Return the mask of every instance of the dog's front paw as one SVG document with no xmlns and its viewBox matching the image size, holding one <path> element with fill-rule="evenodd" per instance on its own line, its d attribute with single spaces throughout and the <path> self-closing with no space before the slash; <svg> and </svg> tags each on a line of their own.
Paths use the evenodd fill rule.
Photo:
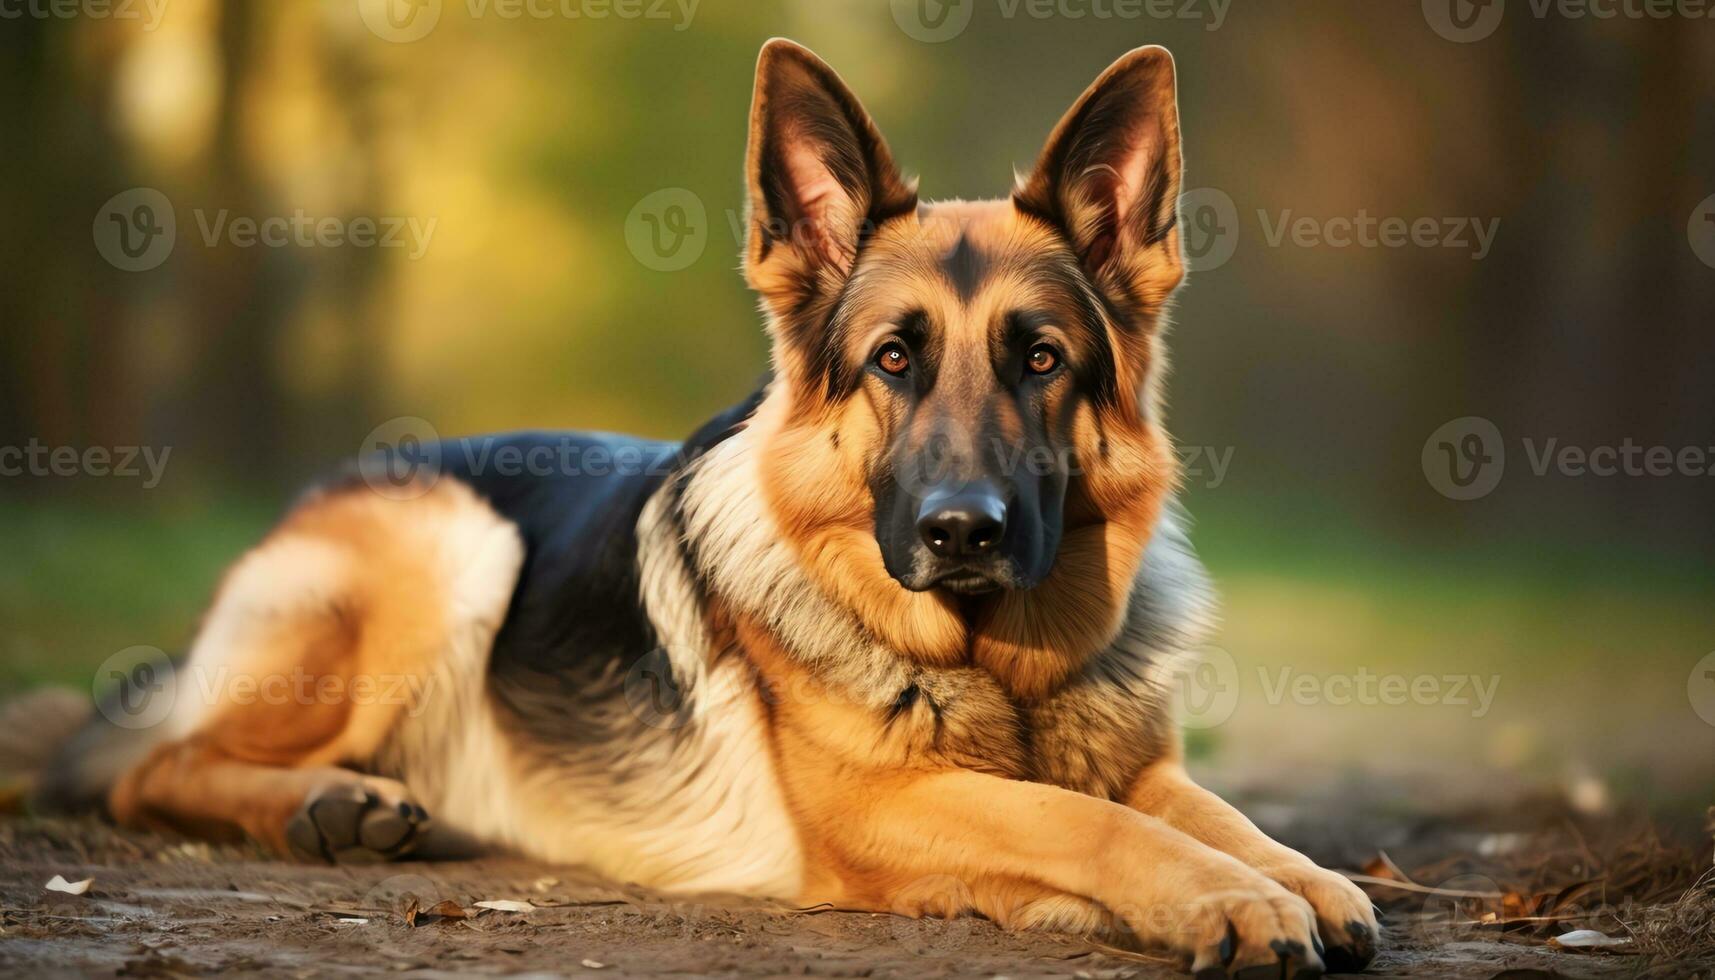
<svg viewBox="0 0 1715 980">
<path fill-rule="evenodd" d="M 1232 977 L 1249 980 L 1280 978 L 1303 980 L 1322 976 L 1324 967 L 1313 912 L 1304 900 L 1258 875 L 1255 880 L 1229 883 L 1190 899 L 1167 929 L 1151 915 L 1139 920 L 1126 916 L 1145 943 L 1170 946 L 1189 960 L 1191 970 L 1199 979 Z"/>
<path fill-rule="evenodd" d="M 1263 869 L 1264 874 L 1310 904 L 1316 915 L 1318 930 L 1325 949 L 1324 959 L 1330 973 L 1361 972 L 1374 958 L 1380 933 L 1374 906 L 1367 895 L 1346 877 L 1305 861 L 1280 867 Z"/>
<path fill-rule="evenodd" d="M 390 780 L 353 778 L 350 782 L 338 782 L 312 791 L 286 826 L 286 839 L 291 852 L 302 860 L 354 863 L 394 860 L 410 854 L 428 825 L 428 814 L 410 798 L 403 785 Z"/>
</svg>

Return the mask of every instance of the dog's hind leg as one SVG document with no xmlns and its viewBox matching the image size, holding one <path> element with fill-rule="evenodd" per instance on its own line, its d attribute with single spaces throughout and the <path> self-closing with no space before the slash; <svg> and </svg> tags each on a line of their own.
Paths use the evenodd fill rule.
<svg viewBox="0 0 1715 980">
<path fill-rule="evenodd" d="M 338 767 L 289 768 L 263 765 L 233 759 L 208 739 L 197 737 L 160 746 L 116 787 L 111 801 L 117 818 L 125 825 L 168 829 L 212 840 L 254 839 L 275 851 L 308 860 L 353 861 L 389 859 L 411 853 L 427 829 L 428 813 L 412 801 L 402 783 Z"/>
<path fill-rule="evenodd" d="M 173 704 L 161 742 L 113 786 L 108 797 L 110 812 L 124 825 L 166 828 L 216 840 L 248 836 L 280 853 L 331 860 L 391 858 L 412 852 L 423 842 L 429 816 L 406 786 L 407 773 L 366 773 L 392 734 L 436 698 L 450 699 L 471 693 L 436 689 L 457 633 L 493 635 L 511 589 L 521 551 L 515 531 L 461 484 L 446 480 L 411 500 L 388 499 L 360 485 L 313 496 L 231 571 L 217 594 L 188 661 L 175 671 Z M 467 578 L 474 567 L 486 575 L 479 592 Z"/>
</svg>

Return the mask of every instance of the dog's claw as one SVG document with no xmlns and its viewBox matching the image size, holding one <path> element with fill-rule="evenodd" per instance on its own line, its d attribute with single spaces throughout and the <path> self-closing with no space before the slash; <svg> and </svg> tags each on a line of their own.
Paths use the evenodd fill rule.
<svg viewBox="0 0 1715 980">
<path fill-rule="evenodd" d="M 1360 972 L 1373 960 L 1375 953 L 1375 938 L 1368 926 L 1361 922 L 1353 921 L 1346 924 L 1346 930 L 1351 939 L 1351 943 L 1330 946 L 1324 958 L 1329 972 L 1342 973 Z"/>
</svg>

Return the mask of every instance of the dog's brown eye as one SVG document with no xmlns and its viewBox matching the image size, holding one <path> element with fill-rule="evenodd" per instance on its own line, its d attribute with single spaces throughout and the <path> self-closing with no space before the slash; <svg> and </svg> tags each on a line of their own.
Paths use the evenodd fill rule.
<svg viewBox="0 0 1715 980">
<path fill-rule="evenodd" d="M 1054 348 L 1046 344 L 1038 344 L 1029 351 L 1027 358 L 1027 365 L 1032 374 L 1044 375 L 1053 371 L 1059 365 L 1059 358 Z"/>
<path fill-rule="evenodd" d="M 899 375 L 905 372 L 909 367 L 909 359 L 905 349 L 900 343 L 890 342 L 882 347 L 876 356 L 876 362 L 879 367 L 886 372 L 893 375 Z"/>
</svg>

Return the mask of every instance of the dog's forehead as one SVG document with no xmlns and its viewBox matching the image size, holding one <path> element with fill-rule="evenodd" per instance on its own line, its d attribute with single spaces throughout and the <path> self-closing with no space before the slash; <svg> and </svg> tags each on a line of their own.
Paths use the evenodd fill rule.
<svg viewBox="0 0 1715 980">
<path fill-rule="evenodd" d="M 1009 200 L 961 201 L 923 203 L 909 221 L 899 222 L 884 239 L 882 265 L 909 277 L 921 287 L 927 285 L 959 306 L 991 305 L 997 291 L 1008 292 L 1021 302 L 1059 280 L 1054 271 L 1068 256 L 1061 240 L 1039 223 L 1019 213 Z"/>
<path fill-rule="evenodd" d="M 1024 219 L 1009 200 L 931 202 L 921 205 L 916 214 L 916 234 L 922 247 L 947 261 L 960 252 L 973 253 L 995 258 L 1000 258 L 1038 247 L 1046 248 L 1052 246 L 1052 236 L 1032 233 L 1038 231 L 1034 223 Z"/>
</svg>

